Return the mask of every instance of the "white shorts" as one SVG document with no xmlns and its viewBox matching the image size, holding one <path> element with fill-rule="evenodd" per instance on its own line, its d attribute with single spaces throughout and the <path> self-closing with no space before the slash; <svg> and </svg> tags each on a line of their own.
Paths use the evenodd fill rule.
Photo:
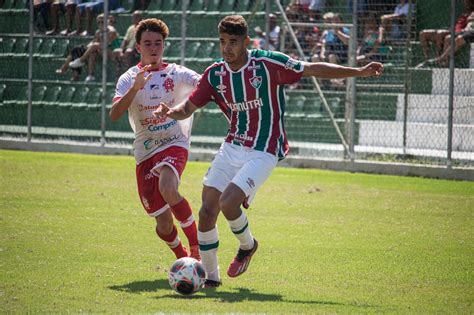
<svg viewBox="0 0 474 315">
<path fill-rule="evenodd" d="M 238 186 L 245 194 L 247 198 L 246 202 L 248 206 L 253 199 L 259 187 L 266 181 L 277 164 L 278 158 L 271 154 L 245 147 L 235 145 L 224 142 L 221 146 L 204 178 L 203 183 L 206 186 L 215 188 L 221 192 L 223 192 L 230 182 Z"/>
</svg>

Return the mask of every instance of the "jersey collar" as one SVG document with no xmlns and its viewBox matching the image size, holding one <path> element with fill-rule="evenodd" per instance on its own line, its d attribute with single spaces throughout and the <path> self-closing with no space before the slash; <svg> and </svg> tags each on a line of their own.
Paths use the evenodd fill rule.
<svg viewBox="0 0 474 315">
<path fill-rule="evenodd" d="M 165 69 L 168 65 L 168 63 L 162 62 L 159 68 L 157 69 L 152 69 L 151 72 L 160 71 Z M 144 66 L 143 66 L 140 61 L 140 63 L 137 64 L 137 66 L 139 69 L 143 69 Z"/>
<path fill-rule="evenodd" d="M 235 71 L 234 71 L 229 67 L 228 63 L 224 61 L 225 66 L 228 71 L 232 73 L 237 73 L 248 67 L 250 63 L 251 59 L 251 53 L 247 48 L 247 60 L 246 64 L 242 66 L 239 70 Z"/>
</svg>

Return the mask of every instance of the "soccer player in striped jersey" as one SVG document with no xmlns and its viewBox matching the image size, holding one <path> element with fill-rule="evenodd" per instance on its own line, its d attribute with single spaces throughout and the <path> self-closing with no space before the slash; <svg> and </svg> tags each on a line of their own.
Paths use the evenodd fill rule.
<svg viewBox="0 0 474 315">
<path fill-rule="evenodd" d="M 139 197 L 148 215 L 155 218 L 157 236 L 166 242 L 177 258 L 190 256 L 200 260 L 196 225 L 190 205 L 178 191 L 181 176 L 187 161 L 192 121 L 191 117 L 180 121 L 165 117 L 158 119 L 152 113 L 159 106 L 161 101 L 166 101 L 170 106 L 185 102 L 199 82 L 200 76 L 194 71 L 172 63 L 168 64 L 163 61 L 165 42 L 170 30 L 163 21 L 156 19 L 149 19 L 140 21 L 136 30 L 136 47 L 141 56 L 140 64 L 132 67 L 119 78 L 110 114 L 111 119 L 115 121 L 128 111 L 129 122 L 135 134 L 135 140 L 133 145 L 136 162 L 136 174 Z M 190 246 L 190 254 L 182 243 L 173 220 L 173 215 L 178 220 Z"/>
<path fill-rule="evenodd" d="M 198 109 L 211 101 L 216 102 L 231 124 L 224 142 L 217 153 L 203 181 L 202 206 L 199 213 L 198 236 L 201 258 L 207 274 L 206 287 L 216 287 L 221 285 L 217 255 L 217 249 L 219 244 L 216 220 L 221 210 L 230 225 L 231 230 L 240 242 L 237 254 L 228 268 L 227 273 L 229 277 L 236 277 L 247 270 L 252 256 L 257 249 L 258 243 L 251 233 L 247 217 L 240 207 L 248 208 L 257 190 L 269 176 L 279 160 L 285 157 L 289 148 L 283 122 L 285 103 L 284 85 L 296 83 L 304 76 L 312 76 L 327 79 L 378 76 L 383 72 L 383 64 L 373 62 L 361 68 L 346 67 L 327 63 L 311 63 L 292 59 L 283 53 L 260 50 L 246 50 L 250 42 L 247 23 L 241 15 L 223 17 L 218 26 L 221 53 L 223 58 L 206 69 L 197 87 L 187 101 L 179 106 L 171 108 L 164 103 L 154 112 L 157 117 L 167 116 L 176 119 L 185 119 Z"/>
</svg>

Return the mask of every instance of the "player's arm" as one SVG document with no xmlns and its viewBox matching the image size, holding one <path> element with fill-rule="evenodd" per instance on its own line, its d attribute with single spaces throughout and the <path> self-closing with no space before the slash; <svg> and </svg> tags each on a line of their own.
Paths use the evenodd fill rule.
<svg viewBox="0 0 474 315">
<path fill-rule="evenodd" d="M 138 91 L 144 87 L 147 82 L 151 79 L 152 75 L 151 73 L 145 78 L 145 72 L 152 66 L 147 64 L 141 71 L 137 73 L 135 80 L 132 86 L 125 94 L 125 95 L 113 103 L 112 107 L 109 113 L 112 121 L 116 121 L 127 111 L 136 95 Z"/>
<path fill-rule="evenodd" d="M 177 106 L 172 108 L 168 107 L 166 103 L 160 103 L 160 106 L 152 113 L 157 117 L 161 117 L 166 116 L 178 120 L 182 120 L 187 118 L 191 116 L 198 108 L 197 106 L 193 104 L 189 99 L 187 101 Z"/>
<path fill-rule="evenodd" d="M 334 79 L 350 77 L 369 77 L 373 76 L 377 77 L 381 75 L 383 71 L 383 64 L 376 62 L 372 62 L 362 67 L 347 67 L 335 64 L 328 63 L 322 62 L 312 63 L 304 62 L 304 67 L 303 76 L 306 77 L 313 76 L 318 78 L 329 79 Z"/>
</svg>

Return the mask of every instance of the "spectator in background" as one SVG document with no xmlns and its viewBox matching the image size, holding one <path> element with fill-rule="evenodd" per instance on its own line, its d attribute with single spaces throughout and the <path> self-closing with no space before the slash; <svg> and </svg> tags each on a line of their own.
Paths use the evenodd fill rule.
<svg viewBox="0 0 474 315">
<path fill-rule="evenodd" d="M 71 35 L 76 35 L 87 36 L 92 34 L 92 23 L 93 17 L 103 11 L 104 4 L 104 0 L 96 0 L 91 2 L 85 2 L 77 5 L 75 11 L 76 31 L 72 32 Z M 109 11 L 117 8 L 119 4 L 119 0 L 109 0 Z M 86 29 L 82 32 L 82 25 L 81 21 L 84 14 L 86 21 Z"/>
<path fill-rule="evenodd" d="M 286 14 L 288 19 L 292 21 L 307 21 L 309 17 L 308 18 L 309 12 L 309 7 L 311 3 L 311 0 L 292 0 L 289 4 L 286 9 Z"/>
<path fill-rule="evenodd" d="M 324 31 L 321 36 L 320 40 L 321 44 L 321 48 L 319 56 L 315 53 L 312 57 L 312 62 L 327 62 L 337 64 L 346 63 L 348 58 L 348 47 L 350 35 L 350 30 L 346 27 L 334 27 Z M 323 19 L 325 23 L 333 23 L 338 24 L 342 23 L 340 15 L 332 12 L 324 13 Z M 341 87 L 344 83 L 343 79 L 331 79 L 330 81 L 334 87 Z"/>
<path fill-rule="evenodd" d="M 421 31 L 419 36 L 423 54 L 425 61 L 416 67 L 421 67 L 425 65 L 430 59 L 430 42 L 434 43 L 435 47 L 435 59 L 441 56 L 444 50 L 445 44 L 445 39 L 448 35 L 448 39 L 450 39 L 450 33 L 449 29 L 428 29 Z M 466 27 L 468 23 L 468 17 L 472 12 L 474 5 L 472 0 L 464 0 L 464 13 L 460 16 L 456 22 L 455 27 L 455 34 L 461 34 Z"/>
<path fill-rule="evenodd" d="M 95 41 L 91 41 L 87 46 L 81 45 L 75 47 L 71 49 L 70 54 L 69 52 L 65 61 L 61 67 L 55 71 L 56 73 L 61 75 L 66 74 L 66 73 L 69 68 L 69 63 L 79 58 L 84 54 L 87 49 L 88 46 L 93 44 L 94 42 Z M 71 79 L 71 81 L 78 81 L 82 71 L 82 70 L 81 66 L 80 68 L 71 68 L 73 75 Z"/>
<path fill-rule="evenodd" d="M 468 16 L 466 25 L 460 32 L 455 34 L 455 52 L 457 52 L 460 48 L 466 44 L 470 44 L 474 42 L 474 11 L 471 11 L 470 15 Z M 448 64 L 450 53 L 451 44 L 450 46 L 451 36 L 449 35 L 444 38 L 444 46 L 445 48 L 443 52 L 440 57 L 434 59 L 433 61 L 438 64 L 444 66 Z"/>
<path fill-rule="evenodd" d="M 51 9 L 50 9 L 52 29 L 45 34 L 48 35 L 57 35 L 60 31 L 59 14 L 61 13 L 65 14 L 66 18 L 65 17 L 66 23 L 66 29 L 61 32 L 61 35 L 68 35 L 72 30 L 72 26 L 74 19 L 74 15 L 77 4 L 81 3 L 81 0 L 67 0 L 66 2 L 63 0 L 55 0 L 51 5 Z"/>
<path fill-rule="evenodd" d="M 364 25 L 364 29 L 363 42 L 361 46 L 357 49 L 357 61 L 359 65 L 365 65 L 371 61 L 384 62 L 390 48 L 384 44 L 384 40 L 380 31 L 377 24 L 377 20 L 375 14 L 369 13 L 367 21 Z"/>
<path fill-rule="evenodd" d="M 69 67 L 73 69 L 81 68 L 85 65 L 87 60 L 88 68 L 88 74 L 85 80 L 86 82 L 90 82 L 95 80 L 94 76 L 95 66 L 97 58 L 102 55 L 102 42 L 103 32 L 104 14 L 97 15 L 97 21 L 98 29 L 95 34 L 93 42 L 89 44 L 86 50 L 83 55 L 73 61 L 69 63 Z M 113 26 L 109 24 L 108 27 L 108 52 L 111 58 L 114 49 L 119 48 L 121 43 L 119 38 L 119 34 Z M 112 21 L 114 20 L 110 18 L 108 22 Z"/>
<path fill-rule="evenodd" d="M 49 18 L 49 14 L 52 0 L 33 0 L 34 11 L 33 14 L 33 19 L 34 31 L 37 33 L 45 33 L 50 27 Z M 29 4 L 28 6 L 27 8 L 29 8 Z"/>
<path fill-rule="evenodd" d="M 309 18 L 310 22 L 317 22 L 321 20 L 321 15 L 325 10 L 325 5 L 326 1 L 324 0 L 311 0 L 308 8 L 309 12 Z"/>
<path fill-rule="evenodd" d="M 130 25 L 122 42 L 120 48 L 114 49 L 114 56 L 117 61 L 118 72 L 121 73 L 122 71 L 122 66 L 125 65 L 126 69 L 132 68 L 132 65 L 139 55 L 135 47 L 136 40 L 135 39 L 135 34 L 139 23 L 143 18 L 143 12 L 138 10 L 133 12 L 132 17 L 132 25 Z"/>
<path fill-rule="evenodd" d="M 334 27 L 324 31 L 321 36 L 320 42 L 322 43 L 321 47 L 321 51 L 319 56 L 313 56 L 313 61 L 316 62 L 318 61 L 334 63 L 334 64 L 347 63 L 347 53 L 350 35 L 350 30 L 346 27 Z M 342 21 L 339 14 L 330 12 L 323 15 L 324 23 L 342 23 Z"/>
<path fill-rule="evenodd" d="M 277 25 L 278 20 L 276 15 L 271 13 L 269 16 L 270 29 L 269 38 L 269 44 L 268 49 L 273 51 L 279 49 L 280 31 L 280 26 Z M 254 28 L 255 36 L 252 43 L 252 48 L 259 49 L 265 49 L 266 39 L 266 35 L 264 31 L 263 31 L 259 25 Z"/>
<path fill-rule="evenodd" d="M 386 30 L 390 27 L 390 37 L 394 39 L 398 39 L 406 37 L 406 32 L 403 32 L 401 26 L 406 23 L 406 19 L 409 13 L 409 3 L 405 0 L 400 0 L 400 2 L 395 8 L 392 14 L 381 15 L 381 26 L 380 30 L 383 37 Z"/>
</svg>

